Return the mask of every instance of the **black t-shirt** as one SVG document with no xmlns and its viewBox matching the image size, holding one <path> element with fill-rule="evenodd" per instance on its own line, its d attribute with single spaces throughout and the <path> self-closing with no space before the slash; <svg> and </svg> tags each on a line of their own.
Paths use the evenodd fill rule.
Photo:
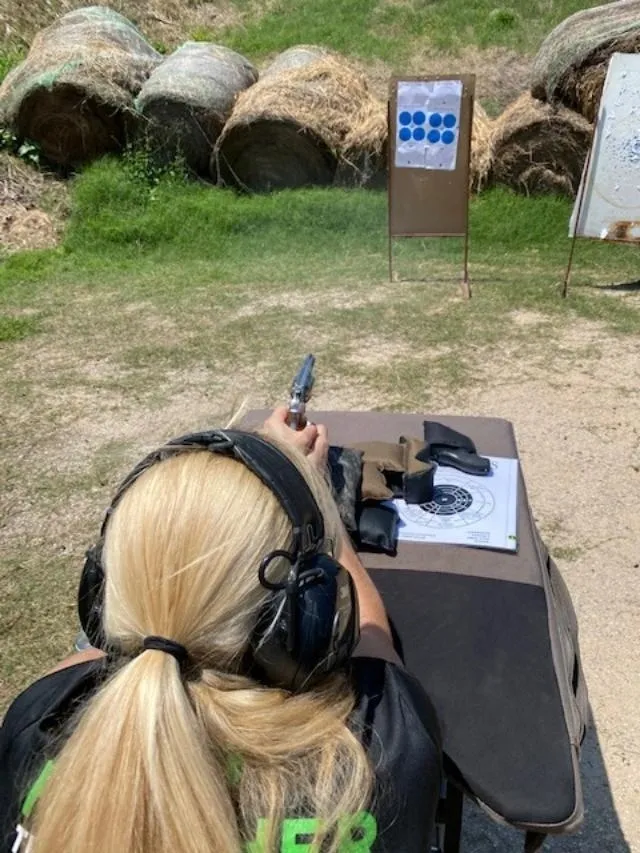
<svg viewBox="0 0 640 853">
<path fill-rule="evenodd" d="M 352 717 L 354 730 L 362 733 L 362 739 L 376 770 L 376 793 L 369 812 L 365 813 L 360 827 L 358 851 L 373 853 L 424 853 L 429 847 L 440 790 L 441 756 L 439 731 L 434 710 L 418 682 L 399 666 L 372 658 L 355 658 L 352 662 L 352 678 L 358 698 Z M 11 851 L 24 812 L 29 810 L 34 798 L 33 787 L 48 759 L 54 756 L 64 723 L 92 693 L 104 677 L 106 668 L 103 661 L 92 661 L 57 671 L 37 681 L 18 696 L 9 709 L 0 730 L 0 853 Z M 300 850 L 307 849 L 301 837 Z"/>
</svg>

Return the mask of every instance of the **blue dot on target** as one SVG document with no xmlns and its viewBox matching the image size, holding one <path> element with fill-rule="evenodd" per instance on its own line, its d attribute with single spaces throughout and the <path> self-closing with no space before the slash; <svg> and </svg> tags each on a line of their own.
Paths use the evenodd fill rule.
<svg viewBox="0 0 640 853">
<path fill-rule="evenodd" d="M 405 142 L 410 140 L 412 135 L 410 128 L 406 127 L 402 127 L 399 132 L 399 139 Z"/>
<path fill-rule="evenodd" d="M 454 128 L 457 122 L 455 114 L 445 114 L 443 121 L 445 128 Z"/>
<path fill-rule="evenodd" d="M 407 126 L 411 124 L 412 118 L 411 113 L 407 111 L 404 111 L 399 114 L 399 123 L 404 126 Z"/>
<path fill-rule="evenodd" d="M 413 123 L 416 125 L 422 125 L 425 123 L 426 119 L 425 113 L 422 111 L 416 111 L 413 115 Z"/>
<path fill-rule="evenodd" d="M 450 130 L 445 130 L 442 134 L 442 142 L 447 145 L 453 143 L 455 138 L 455 134 Z"/>
<path fill-rule="evenodd" d="M 442 122 L 442 115 L 436 111 L 429 116 L 429 123 L 433 128 L 437 128 L 441 126 Z"/>
<path fill-rule="evenodd" d="M 426 132 L 424 128 L 420 127 L 416 127 L 413 131 L 413 138 L 417 141 L 421 141 L 425 139 Z"/>
<path fill-rule="evenodd" d="M 427 138 L 430 143 L 439 143 L 441 136 L 439 130 L 432 129 L 429 133 Z"/>
</svg>

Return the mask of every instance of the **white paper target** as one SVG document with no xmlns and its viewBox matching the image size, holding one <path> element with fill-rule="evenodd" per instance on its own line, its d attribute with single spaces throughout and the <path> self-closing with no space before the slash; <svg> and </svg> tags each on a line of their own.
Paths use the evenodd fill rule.
<svg viewBox="0 0 640 853">
<path fill-rule="evenodd" d="M 398 81 L 395 152 L 395 163 L 396 167 L 442 170 L 455 170 L 456 166 L 460 127 L 460 118 L 463 83 L 457 80 L 440 81 Z"/>
<path fill-rule="evenodd" d="M 640 241 L 640 55 L 616 53 L 611 57 L 600 104 L 598 120 L 588 170 L 582 177 L 581 185 L 570 221 L 569 234 L 606 240 Z M 576 216 L 582 195 L 582 204 L 579 223 Z"/>
</svg>

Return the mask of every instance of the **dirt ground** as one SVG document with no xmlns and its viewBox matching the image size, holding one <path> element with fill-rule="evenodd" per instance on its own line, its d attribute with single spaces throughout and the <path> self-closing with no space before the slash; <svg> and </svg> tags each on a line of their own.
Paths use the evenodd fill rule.
<svg viewBox="0 0 640 853">
<path fill-rule="evenodd" d="M 547 842 L 548 849 L 578 853 L 640 851 L 640 684 L 640 393 L 640 346 L 637 340 L 622 342 L 610 338 L 596 326 L 580 325 L 565 337 L 567 360 L 558 362 L 552 374 L 518 376 L 513 364 L 505 364 L 498 372 L 495 385 L 456 401 L 456 412 L 506 417 L 514 423 L 532 508 L 546 540 L 568 584 L 579 619 L 583 660 L 594 722 L 584 746 L 582 768 L 587 813 L 583 830 L 574 837 Z M 518 850 L 513 833 L 496 826 L 470 809 L 465 825 L 463 851 Z M 574 359 L 570 354 L 589 341 L 598 349 L 597 357 Z"/>
</svg>

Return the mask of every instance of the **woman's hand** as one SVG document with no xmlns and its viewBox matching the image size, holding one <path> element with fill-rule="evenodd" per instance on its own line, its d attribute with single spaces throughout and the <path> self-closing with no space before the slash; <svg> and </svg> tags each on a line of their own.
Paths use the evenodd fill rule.
<svg viewBox="0 0 640 853">
<path fill-rule="evenodd" d="M 271 435 L 277 441 L 291 445 L 303 453 L 318 470 L 324 473 L 326 468 L 329 448 L 328 433 L 326 426 L 307 423 L 304 429 L 296 431 L 287 425 L 288 410 L 284 405 L 276 408 L 264 424 L 264 430 L 267 435 Z"/>
</svg>

